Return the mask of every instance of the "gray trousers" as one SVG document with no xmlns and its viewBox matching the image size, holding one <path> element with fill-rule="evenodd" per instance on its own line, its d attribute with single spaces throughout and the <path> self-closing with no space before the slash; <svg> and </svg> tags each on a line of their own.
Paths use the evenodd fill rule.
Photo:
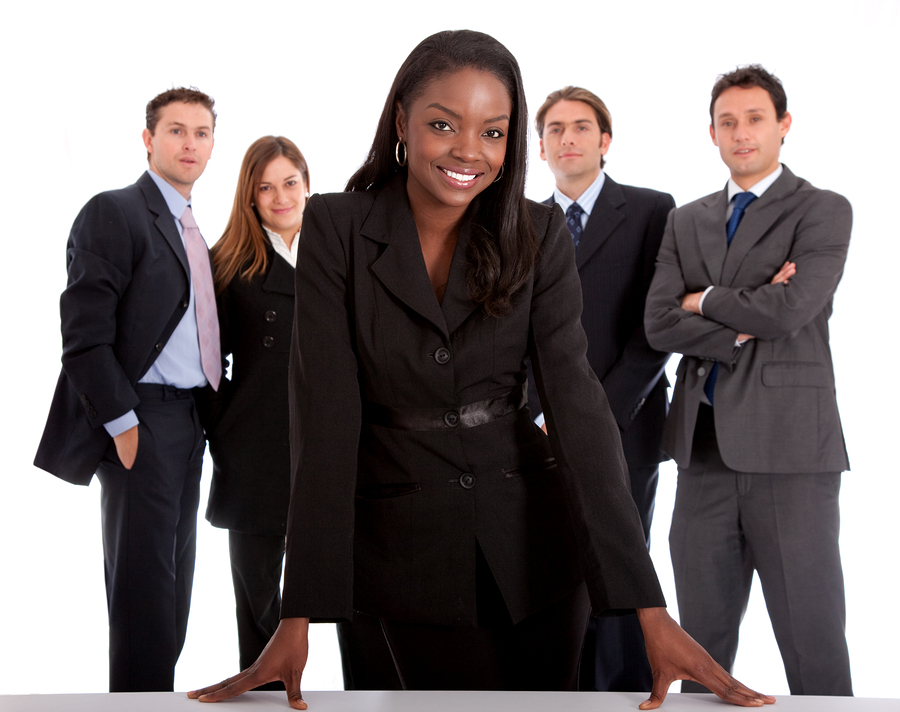
<svg viewBox="0 0 900 712">
<path fill-rule="evenodd" d="M 726 467 L 718 453 L 711 407 L 702 406 L 696 427 L 691 467 L 680 469 L 670 535 L 670 545 L 681 624 L 728 672 L 732 670 L 738 644 L 739 626 L 747 605 L 754 569 L 758 572 L 775 637 L 781 653 L 791 694 L 852 696 L 850 669 L 845 633 L 844 587 L 839 547 L 839 507 L 840 473 L 790 474 L 740 473 Z M 706 688 L 686 681 L 681 689 L 686 692 L 703 692 Z"/>
</svg>

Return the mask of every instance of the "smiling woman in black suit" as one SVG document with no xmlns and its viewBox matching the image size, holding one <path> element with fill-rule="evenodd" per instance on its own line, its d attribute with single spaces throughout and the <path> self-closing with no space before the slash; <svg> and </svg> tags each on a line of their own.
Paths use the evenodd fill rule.
<svg viewBox="0 0 900 712">
<path fill-rule="evenodd" d="M 254 666 L 223 683 L 188 694 L 207 702 L 226 699 L 269 680 L 284 680 L 291 706 L 305 710 L 299 683 L 308 655 L 308 620 L 349 620 L 355 612 L 373 618 L 383 631 L 404 686 L 413 689 L 573 689 L 589 608 L 602 615 L 638 609 L 654 674 L 654 691 L 643 707 L 658 707 L 673 679 L 694 678 L 736 703 L 755 707 L 769 701 L 734 680 L 668 617 L 630 493 L 619 433 L 601 386 L 586 361 L 586 339 L 580 322 L 581 292 L 572 243 L 561 211 L 525 200 L 527 117 L 520 71 L 508 49 L 486 34 L 455 30 L 425 39 L 404 62 L 389 93 L 369 156 L 343 193 L 311 198 L 299 244 L 294 344 L 291 363 L 292 479 L 282 620 L 270 644 Z M 530 356 L 550 429 L 549 439 L 533 422 L 525 400 L 525 356 Z"/>
<path fill-rule="evenodd" d="M 248 667 L 259 655 L 278 626 L 281 602 L 280 585 L 290 484 L 288 365 L 294 309 L 294 270 L 297 252 L 297 240 L 309 191 L 309 173 L 306 161 L 294 143 L 284 137 L 266 136 L 251 144 L 243 160 L 231 214 L 222 237 L 212 249 L 223 356 L 232 356 L 231 379 L 222 381 L 218 402 L 213 403 L 213 426 L 208 434 L 214 471 L 206 517 L 214 526 L 227 528 L 236 606 L 241 667 Z"/>
</svg>

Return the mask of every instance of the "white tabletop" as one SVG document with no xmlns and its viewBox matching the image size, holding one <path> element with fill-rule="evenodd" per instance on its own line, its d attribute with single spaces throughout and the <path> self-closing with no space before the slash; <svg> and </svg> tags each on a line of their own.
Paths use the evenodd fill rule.
<svg viewBox="0 0 900 712">
<path fill-rule="evenodd" d="M 642 693 L 489 692 L 358 691 L 348 692 L 310 692 L 303 693 L 311 712 L 634 712 L 648 696 Z M 187 698 L 184 693 L 142 693 L 0 696 L 0 712 L 248 712 L 289 710 L 284 692 L 252 692 L 214 707 Z M 776 706 L 767 708 L 773 712 L 900 712 L 900 699 L 778 696 Z M 725 703 L 711 695 L 671 693 L 661 709 L 668 712 L 726 712 Z"/>
</svg>

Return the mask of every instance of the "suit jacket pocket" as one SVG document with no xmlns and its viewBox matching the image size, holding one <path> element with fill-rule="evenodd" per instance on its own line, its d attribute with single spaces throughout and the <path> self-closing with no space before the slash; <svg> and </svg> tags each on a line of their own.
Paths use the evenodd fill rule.
<svg viewBox="0 0 900 712">
<path fill-rule="evenodd" d="M 556 469 L 557 465 L 554 457 L 550 457 L 543 461 L 539 462 L 528 463 L 514 468 L 506 468 L 502 470 L 505 477 L 510 478 L 550 471 Z"/>
<path fill-rule="evenodd" d="M 769 362 L 763 364 L 762 375 L 763 385 L 771 387 L 804 387 L 827 388 L 831 386 L 831 381 L 829 371 L 823 364 L 815 362 Z"/>
<path fill-rule="evenodd" d="M 356 490 L 355 497 L 361 499 L 386 499 L 400 497 L 422 491 L 419 483 L 393 483 L 391 484 L 369 484 L 359 486 Z"/>
</svg>

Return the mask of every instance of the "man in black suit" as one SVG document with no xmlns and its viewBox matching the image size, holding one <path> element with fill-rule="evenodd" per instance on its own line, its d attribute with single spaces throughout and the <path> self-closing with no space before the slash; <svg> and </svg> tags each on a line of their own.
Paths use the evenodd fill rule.
<svg viewBox="0 0 900 712">
<path fill-rule="evenodd" d="M 585 89 L 570 86 L 550 94 L 536 115 L 536 127 L 541 140 L 541 154 L 556 178 L 556 190 L 546 204 L 560 203 L 576 244 L 576 261 L 583 292 L 582 323 L 588 338 L 588 361 L 602 384 L 619 426 L 634 497 L 648 542 L 658 476 L 658 463 L 665 459 L 659 447 L 667 409 L 667 384 L 663 369 L 670 354 L 650 348 L 643 329 L 643 308 L 668 213 L 674 206 L 674 199 L 666 193 L 617 184 L 602 171 L 612 138 L 611 116 L 603 100 Z M 652 688 L 652 678 L 637 617 L 593 618 L 585 643 L 579 687 L 588 690 L 646 691 Z M 528 398 L 534 413 L 541 412 L 536 390 L 532 385 Z"/>
<path fill-rule="evenodd" d="M 96 472 L 102 487 L 102 524 L 110 635 L 110 691 L 173 690 L 175 664 L 185 640 L 193 573 L 200 474 L 205 442 L 192 391 L 206 385 L 217 388 L 222 364 L 208 250 L 193 219 L 190 203 L 192 184 L 201 175 L 212 152 L 215 117 L 213 100 L 197 90 L 180 88 L 167 91 L 148 102 L 143 137 L 150 169 L 131 187 L 99 194 L 90 200 L 75 220 L 67 245 L 68 282 L 60 301 L 64 364 L 34 464 L 70 482 L 87 485 Z"/>
</svg>

